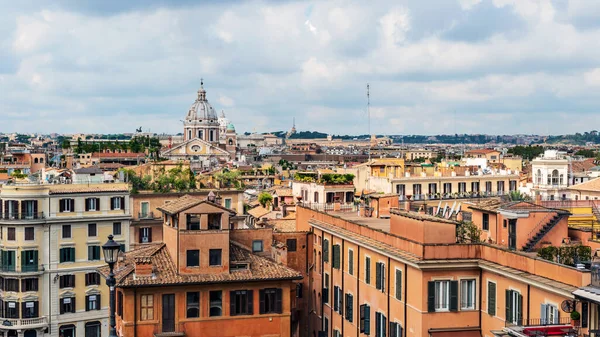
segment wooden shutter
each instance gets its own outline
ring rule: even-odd
[[[376,262],[376,289],[381,289],[381,276],[380,263],[378,262]]]
[[[115,201],[114,203],[115,197],[111,197],[110,200],[110,210],[114,210],[115,208]]]
[[[340,246],[338,245],[333,245],[333,268],[340,269]]]
[[[390,333],[390,337],[398,337],[396,333],[396,324],[398,323],[390,322],[389,325]]]
[[[381,273],[380,271],[381,277],[381,288],[382,292],[385,292],[386,290],[386,285],[385,287],[386,282],[385,269],[385,265],[384,263],[380,263]]]
[[[38,216],[38,206],[39,202],[38,200],[34,200],[33,203],[33,208],[34,218],[37,219],[42,217]],[[0,211],[1,213],[1,209]]]
[[[278,313],[282,313],[282,289],[278,288],[277,290],[276,288],[276,295],[275,312]]]
[[[338,309],[337,307],[338,305],[338,290],[337,292],[338,287],[336,286],[334,286],[334,311],[336,311],[337,313]]]
[[[375,317],[375,322],[376,326],[375,333],[376,337],[381,337],[381,333],[380,329],[381,323],[381,317],[379,312],[376,312]]]
[[[26,302],[22,302],[21,305],[22,305],[21,308],[21,317],[24,318],[25,318]]]
[[[76,312],[76,301],[75,303],[76,298],[75,297],[71,297],[71,312],[74,313]]]
[[[428,312],[435,312],[435,282],[433,281],[429,281],[428,284]]]
[[[355,274],[353,272],[354,268],[353,263],[353,258],[354,256],[353,251],[349,250],[348,265],[348,271],[350,275],[351,275]]]
[[[148,228],[148,242],[152,242],[152,228],[150,228],[152,227]]]
[[[359,328],[360,332],[364,332],[365,326],[365,305],[360,305],[359,308]]]
[[[65,199],[60,199],[59,202],[59,212],[64,212],[65,206]],[[7,208],[8,210],[8,207]]]
[[[347,314],[349,322],[353,322],[353,295],[349,294],[348,296],[347,305]]]
[[[89,296],[85,296],[86,305],[85,303],[85,305],[86,311],[90,311],[90,307]]]
[[[34,303],[34,315],[35,317],[39,317],[39,303],[40,302],[36,301]]]
[[[365,319],[364,334],[369,335],[370,335],[370,306],[366,305],[365,306]]]
[[[458,281],[450,281],[450,311],[458,311]]]
[[[74,212],[75,210],[75,200],[73,199],[69,199],[70,204],[70,208],[71,212]]]
[[[494,316],[496,315],[496,284],[494,283],[488,282],[488,314]]]
[[[324,239],[323,242],[323,261],[325,262],[329,262],[329,241],[326,239]]]
[[[126,209],[125,204],[125,197],[120,197],[121,201],[121,210],[125,210]]]
[[[547,322],[548,317],[547,316],[547,305],[545,304],[541,304],[541,312],[540,310],[541,315],[540,316],[541,320],[541,324],[544,325],[548,323],[553,323],[551,322]]]
[[[89,211],[90,205],[90,200],[91,199],[87,198],[85,200],[85,211]]]
[[[264,314],[265,312],[265,291],[266,290],[263,289],[259,290],[259,312],[260,314]]]
[[[253,313],[253,290],[247,290],[247,314],[252,315]]]
[[[64,314],[65,313],[64,310],[64,299],[60,299],[60,314]],[[62,281],[62,278],[61,279]]]
[[[402,298],[402,271],[397,269],[395,274],[396,280],[395,285],[395,291],[396,299],[401,300]]]
[[[230,291],[230,314],[231,316],[236,315],[236,292],[234,291]]]
[[[386,337],[386,331],[387,325],[386,316],[382,314],[381,313],[381,318],[382,322],[381,326],[382,328],[381,335],[382,337]]]
[[[99,211],[101,210],[100,202],[100,198],[96,198],[96,210]]]
[[[100,310],[101,308],[101,294],[97,294],[96,297],[96,310]]]
[[[506,290],[505,295],[505,303],[506,307],[505,320],[509,322],[512,322],[513,320],[512,315],[511,296],[511,292],[510,290]]]
[[[371,269],[370,263],[371,261],[369,257],[366,257],[365,260],[365,283],[370,284],[370,267]]]
[[[518,326],[519,325],[522,325],[522,317],[523,319],[522,312],[522,295],[518,294],[517,295],[517,317],[516,317]]]

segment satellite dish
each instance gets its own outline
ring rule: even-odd
[[[561,308],[564,312],[569,313],[573,312],[575,309],[575,301],[569,300],[564,300],[561,304]]]

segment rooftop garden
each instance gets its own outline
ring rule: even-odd
[[[352,174],[342,174],[332,173],[322,174],[319,178],[316,173],[296,173],[294,176],[294,180],[301,182],[312,182],[321,184],[338,185],[353,184],[353,180],[355,176]]]

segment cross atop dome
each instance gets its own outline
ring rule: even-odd
[[[198,91],[198,96],[197,100],[200,101],[206,101],[206,92],[203,87],[203,80],[201,77],[201,86],[199,90]]]

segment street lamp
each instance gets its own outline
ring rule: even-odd
[[[109,337],[117,337],[115,328],[116,324],[115,319],[115,286],[116,282],[114,272],[113,272],[115,263],[117,262],[118,254],[120,250],[120,244],[116,243],[113,239],[113,235],[108,235],[108,241],[102,246],[105,262],[109,265],[110,271],[106,284],[108,285],[110,292],[110,320]]]

